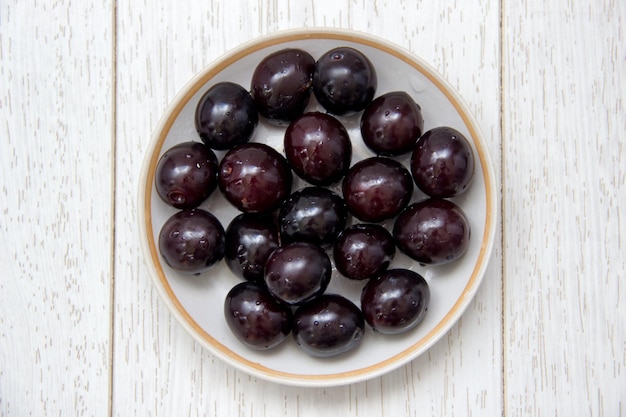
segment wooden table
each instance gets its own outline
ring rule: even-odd
[[[83,1],[3,1],[0,7],[0,232],[0,415],[5,416],[341,416],[626,416],[626,48],[626,2],[619,0],[426,1],[298,0],[142,2],[126,0]],[[426,354],[394,372],[366,382],[330,389],[295,388],[259,381],[222,363],[194,342],[174,320],[153,289],[139,246],[137,219],[138,174],[152,130],[177,91],[204,66],[240,43],[276,30],[315,26],[342,27],[374,34],[405,47],[429,62],[459,90],[484,130],[501,183],[501,224],[493,257],[481,289],[459,323]]]

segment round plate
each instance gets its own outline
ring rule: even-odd
[[[317,29],[305,29],[280,32],[251,41],[228,53],[195,76],[174,99],[155,130],[147,151],[141,173],[139,195],[139,214],[141,241],[155,288],[177,320],[202,346],[227,363],[256,377],[284,384],[306,386],[328,386],[352,383],[381,375],[408,362],[424,352],[443,336],[459,318],[477,291],[487,266],[494,241],[497,217],[497,191],[493,167],[488,151],[477,124],[456,92],[432,68],[409,52],[380,39],[365,34],[348,31]],[[269,53],[288,47],[305,49],[317,60],[324,52],[338,46],[351,46],[366,54],[375,66],[378,77],[377,96],[390,91],[402,90],[410,94],[421,107],[425,123],[424,131],[437,126],[451,126],[463,133],[471,142],[477,160],[475,177],[469,191],[454,200],[466,213],[470,222],[471,236],[469,249],[461,259],[449,265],[427,267],[421,266],[398,252],[392,266],[412,269],[424,276],[431,288],[431,305],[423,322],[417,327],[403,335],[393,336],[378,334],[367,328],[361,346],[355,351],[330,359],[314,358],[299,350],[291,336],[279,347],[269,351],[254,351],[242,345],[229,330],[223,316],[223,304],[227,292],[241,280],[233,275],[223,262],[198,277],[176,273],[161,261],[157,246],[159,231],[166,219],[177,211],[160,200],[154,188],[154,174],[159,157],[170,147],[179,142],[199,139],[194,126],[194,112],[200,97],[214,83],[231,80],[249,89],[252,72],[257,64]],[[365,283],[344,278],[335,271],[327,292],[340,293],[359,305],[360,290]],[[214,213],[226,228],[237,212],[217,190],[201,207]],[[353,163],[373,154],[361,142],[358,115],[340,118],[350,134],[353,144]],[[276,127],[261,121],[252,140],[266,143],[281,151],[285,127]],[[309,110],[323,110],[313,98]],[[424,199],[424,195],[416,189],[412,201]],[[295,176],[294,190],[306,185]],[[339,184],[331,189],[341,194]],[[398,159],[407,164],[409,156]],[[219,159],[225,152],[216,152]]]

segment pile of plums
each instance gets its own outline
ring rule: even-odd
[[[379,333],[394,334],[409,331],[422,321],[429,307],[430,291],[426,280],[413,270],[390,267],[397,249],[423,265],[437,265],[455,261],[467,251],[470,234],[468,222],[461,208],[447,198],[466,192],[474,176],[474,156],[469,142],[459,131],[445,125],[425,132],[421,108],[406,91],[391,91],[376,97],[377,75],[374,66],[362,52],[350,47],[338,47],[323,54],[317,61],[307,51],[289,48],[265,56],[252,73],[250,90],[232,82],[220,82],[208,88],[197,104],[194,122],[201,141],[182,142],[165,151],[157,163],[154,188],[165,202],[180,210],[168,219],[160,231],[158,246],[164,262],[174,269],[188,274],[202,274],[222,259],[241,281],[232,288],[224,301],[224,315],[230,329],[241,342],[255,349],[269,349],[283,342],[290,332],[301,350],[318,357],[334,356],[354,349],[361,344],[366,324]],[[334,267],[346,279],[364,281],[359,307],[342,295],[326,292]],[[214,215],[199,207],[217,188],[239,213],[225,228]],[[352,142],[340,118],[360,113],[361,138],[373,155],[352,164]],[[260,141],[251,140],[260,120],[284,128],[284,149],[277,150]],[[429,198],[410,205],[414,185]],[[307,110],[313,97],[326,112]],[[294,174],[308,185],[293,191]],[[407,167],[396,157],[411,154]],[[342,196],[330,189],[340,183]],[[390,231],[381,224],[393,221]],[[220,161],[214,151],[225,151]]]

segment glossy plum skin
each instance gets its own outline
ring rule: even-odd
[[[396,248],[392,235],[383,226],[376,224],[356,224],[344,230],[338,237],[333,246],[333,256],[337,270],[345,277],[356,280],[365,280],[375,278],[385,271],[395,256]]]
[[[264,58],[256,67],[251,79],[251,93],[261,115],[270,120],[279,124],[291,121],[302,114],[310,101],[312,78],[315,67],[315,60],[308,52],[298,49],[288,48],[273,53]]]
[[[282,202],[291,194],[292,178],[292,173],[287,161],[281,154],[269,146],[261,143],[252,142],[236,146],[224,155],[219,166],[218,182],[220,190],[231,204],[241,211],[247,213],[267,213],[279,207]]]
[[[345,203],[341,197],[330,190],[322,187],[307,187],[293,193],[282,205],[278,216],[281,238],[283,243],[302,241],[322,245],[331,244],[346,225],[348,213]]]
[[[167,150],[160,158],[157,164],[155,175],[155,188],[160,198],[168,204],[179,209],[188,209],[197,207],[210,196],[217,186],[218,161],[214,152],[203,144],[198,142],[190,141],[177,144]]]
[[[376,98],[368,105],[361,116],[360,129],[363,140],[367,147],[379,155],[386,156],[398,156],[412,151],[416,142],[421,135],[424,127],[424,122],[420,107],[406,92],[398,91],[392,91]]]
[[[175,270],[185,273],[197,275],[204,272],[223,258],[225,250],[225,231],[217,218],[207,211],[196,208],[179,211],[166,220],[160,231],[159,238],[159,250],[164,261]]]
[[[452,128],[443,126],[429,130],[417,141],[412,154],[410,166],[411,173],[418,188],[431,197],[447,198],[459,195],[468,190],[474,176],[475,168],[474,154],[468,141],[461,133]]]
[[[313,91],[319,103],[329,112],[336,115],[342,115],[354,113],[362,110],[373,100],[377,86],[377,75],[374,67],[367,57],[358,50],[348,47],[338,47],[326,52],[318,59],[313,76]]]
[[[229,291],[224,302],[224,315],[229,328],[236,337],[245,345],[256,350],[266,350],[274,348],[284,341],[291,331],[292,315],[291,310],[274,299],[263,285],[247,281],[238,284]]]
[[[422,276],[411,270],[398,268],[388,270],[379,277],[369,281],[362,290],[361,299],[361,307],[366,321],[374,330],[384,334],[398,334],[403,333],[417,326],[424,318],[430,303],[430,290],[428,284]]]
[[[348,132],[340,121],[332,116],[321,112],[309,112],[299,117],[289,124],[284,136],[285,155],[295,173],[311,184],[320,186],[333,184],[341,179],[346,173],[350,166],[352,154],[352,145]]]
[[[272,216],[260,216],[242,213],[234,218],[226,229],[225,244],[225,261],[230,270],[237,276],[249,281],[262,282],[265,264],[270,254],[279,247],[279,235],[278,224]]]
[[[252,136],[258,123],[258,111],[250,93],[238,84],[230,82],[222,82],[214,85],[202,96],[197,105],[195,115],[195,126],[198,133],[203,142],[212,149],[219,150],[231,149],[235,145],[248,142]]]
[[[264,280],[268,289],[273,296],[284,303],[290,305],[300,305],[317,297],[325,291],[331,279],[331,263],[327,254],[319,246],[304,242],[295,242],[280,247],[271,254],[266,263]]]
[[[400,163],[389,158],[381,157],[372,157],[363,160],[353,165],[348,172],[343,181],[342,188],[344,199],[349,210],[354,216],[363,221],[377,223],[395,216],[408,205],[412,196],[413,188],[413,181],[409,171]]]
[[[364,335],[365,321],[362,313],[356,305],[344,297],[336,294],[325,294],[316,299],[299,307],[294,314],[292,334],[299,348],[314,357],[333,357],[356,349],[361,344]]]
[[[457,260],[467,251],[470,239],[470,227],[465,214],[459,206],[449,200],[439,199],[428,199],[411,205],[398,216],[393,226],[393,235],[399,250],[420,263],[431,265],[440,265]]]

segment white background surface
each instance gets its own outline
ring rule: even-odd
[[[626,220],[625,216],[626,68],[626,3],[617,0],[436,2],[420,1],[181,1],[168,3],[119,1],[6,1],[0,4],[0,318],[0,416],[84,415],[89,416],[327,416],[473,416],[626,415]],[[140,252],[136,211],[138,171],[153,128],[174,95],[200,69],[237,44],[276,30],[310,26],[342,27],[375,34],[408,49],[432,65],[457,88],[477,118],[489,144],[502,187],[501,226],[488,273],[476,297],[460,321],[428,353],[396,371],[370,381],[331,389],[294,388],[259,381],[227,366],[206,352],[176,323],[154,291]]]

